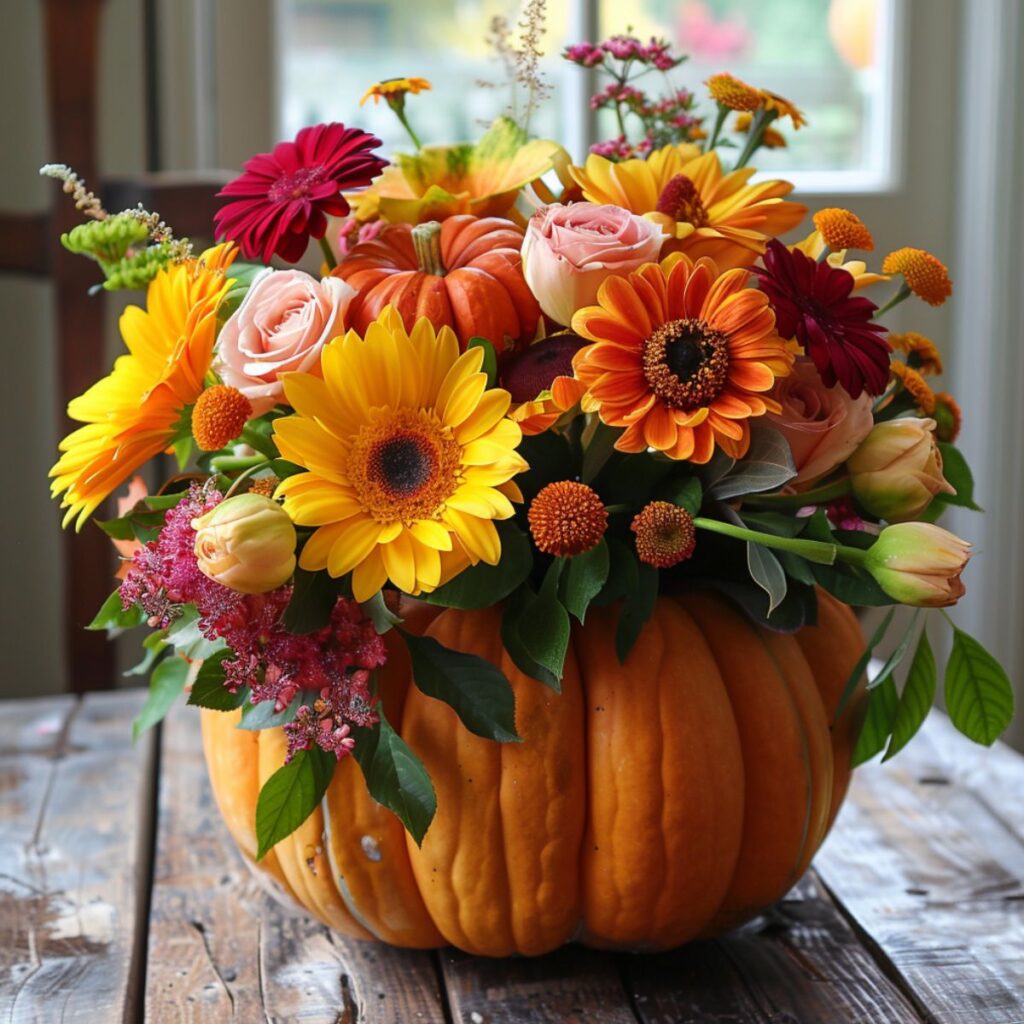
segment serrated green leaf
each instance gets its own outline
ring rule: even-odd
[[[384,716],[382,709],[378,707],[380,721],[372,728],[357,727],[352,731],[357,743],[352,752],[362,770],[369,794],[376,801],[396,814],[417,844],[421,844],[436,811],[437,802],[432,782],[422,762],[394,730]]]
[[[601,590],[607,580],[610,566],[610,557],[606,541],[602,539],[596,546],[588,551],[569,559],[562,574],[560,589],[562,603],[568,612],[582,624],[589,604]]]
[[[895,684],[891,677],[887,677],[884,682],[869,693],[867,714],[852,755],[852,766],[855,767],[869,760],[883,750],[892,729],[898,702],[898,696]]]
[[[493,566],[481,562],[462,571],[449,582],[430,593],[420,595],[419,599],[438,606],[467,610],[492,607],[498,604],[516,589],[529,575],[533,565],[533,549],[527,536],[511,520],[496,523],[501,544],[501,557],[497,565]]]
[[[616,632],[616,652],[620,663],[624,663],[650,617],[653,613],[658,594],[659,578],[658,570],[651,566],[637,561],[637,587],[635,593],[626,595]]]
[[[954,725],[958,730],[979,744],[990,746],[1008,726],[1013,716],[1014,702],[1013,688],[1005,671],[999,663],[977,640],[958,628],[954,628],[953,643],[945,674],[944,691],[947,710]]]
[[[895,608],[890,608],[875,631],[861,656],[855,665],[845,685],[836,708],[835,719],[839,720],[857,687],[862,676],[866,670],[874,649],[883,639],[892,621],[895,612]]]
[[[137,605],[131,605],[127,609],[123,609],[119,590],[115,590],[104,602],[94,618],[85,628],[89,630],[114,630],[119,631],[136,627],[144,623],[147,617],[145,612]]]
[[[918,731],[933,705],[937,681],[936,663],[926,632],[922,631],[899,701],[894,718],[891,737],[883,761],[887,761],[894,757]]]
[[[257,860],[261,858],[279,842],[297,829],[319,805],[330,783],[337,762],[335,756],[314,746],[310,749],[299,751],[288,764],[282,766],[263,785],[259,793],[255,814],[255,826],[258,845]]]
[[[224,685],[225,673],[222,663],[227,658],[233,656],[233,652],[225,649],[203,663],[193,683],[187,704],[220,711],[230,711],[241,707],[245,700],[246,695],[242,690],[232,694]]]
[[[184,659],[176,657],[170,657],[161,662],[154,670],[150,679],[149,694],[143,707],[133,724],[133,741],[138,739],[145,731],[162,721],[184,688],[190,667]]]
[[[518,741],[515,724],[515,702],[511,684],[499,668],[480,656],[447,648],[431,637],[419,636],[401,631],[411,658],[414,683],[422,692],[449,705],[456,713],[465,727],[476,735],[501,742]]]

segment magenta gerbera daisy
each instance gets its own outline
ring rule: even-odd
[[[344,217],[351,209],[341,192],[365,187],[382,171],[387,162],[371,152],[382,144],[380,140],[366,131],[331,122],[301,129],[293,142],[280,142],[271,153],[257,154],[244,164],[244,173],[227,185],[217,196],[233,199],[215,214],[216,236],[236,241],[246,258],[268,261],[275,253],[288,262],[297,262],[304,253],[310,237],[319,239],[325,235],[328,216]]]
[[[771,240],[763,256],[764,269],[752,268],[776,313],[776,329],[783,338],[797,340],[813,361],[825,384],[830,387],[838,382],[854,399],[864,391],[874,395],[882,395],[888,383],[891,347],[885,339],[886,328],[871,319],[878,306],[862,296],[850,297],[855,278],[846,270],[817,262],[798,250],[791,250],[777,240]]]

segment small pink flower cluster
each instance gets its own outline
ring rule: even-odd
[[[670,45],[664,40],[659,40],[652,37],[648,44],[644,44],[634,36],[616,35],[599,44],[594,44],[586,42],[567,47],[563,54],[564,58],[583,67],[594,67],[603,63],[606,55],[620,61],[635,61],[641,64],[649,65],[661,71],[669,71],[679,65],[685,58],[673,57],[670,52]]]
[[[594,144],[590,147],[590,152],[616,162],[636,158],[646,158],[653,148],[653,141],[650,136],[646,136],[635,143],[628,141],[625,136],[621,135],[614,138]]]
[[[150,626],[167,629],[189,604],[199,612],[198,627],[207,640],[224,640],[234,656],[224,660],[225,685],[232,693],[247,685],[252,704],[273,701],[277,713],[288,708],[302,690],[319,693],[312,706],[304,705],[287,728],[289,760],[296,751],[317,745],[341,758],[353,748],[348,723],[371,725],[377,720],[369,687],[371,672],[385,663],[387,649],[355,601],[339,597],[325,627],[308,634],[294,634],[285,628],[281,619],[293,593],[290,585],[263,594],[241,594],[217,583],[200,572],[194,553],[195,533],[190,523],[223,500],[217,489],[193,483],[181,502],[167,513],[161,534],[138,550],[120,589],[123,606],[140,605],[150,617]]]
[[[647,96],[643,91],[628,85],[612,82],[602,91],[593,95],[589,102],[592,110],[597,110],[621,104],[628,106],[640,113],[646,112],[649,108],[649,101]]]
[[[341,221],[338,229],[337,240],[337,250],[340,257],[348,255],[357,244],[373,240],[381,232],[385,221],[377,220],[361,223],[354,217],[348,217]]]

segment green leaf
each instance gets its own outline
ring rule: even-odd
[[[597,419],[594,431],[584,451],[580,476],[581,481],[587,484],[592,483],[604,467],[613,451],[616,442],[623,432],[621,428],[609,426]]]
[[[851,673],[838,702],[835,714],[836,721],[842,715],[849,701],[856,689],[862,676],[866,670],[874,649],[883,639],[892,621],[895,612],[895,608],[890,608],[877,628]]]
[[[519,629],[520,617],[527,606],[537,599],[529,586],[524,584],[510,595],[504,606],[501,625],[502,644],[518,669],[530,677],[547,685],[556,692],[560,692],[560,679],[549,670],[535,660],[520,636]]]
[[[638,567],[638,560],[632,548],[614,537],[607,537],[610,559],[609,572],[605,585],[592,602],[598,606],[606,606],[621,598],[627,598],[637,590],[639,584]]]
[[[298,752],[289,763],[277,770],[264,784],[259,793],[255,814],[255,825],[258,844],[257,860],[261,859],[280,841],[292,833],[304,822],[320,803],[332,778],[337,761],[335,756],[316,747]]]
[[[891,732],[896,713],[899,698],[892,678],[888,676],[882,684],[869,693],[867,714],[852,755],[852,766],[855,767],[869,760],[882,751]]]
[[[119,590],[115,590],[104,602],[94,618],[85,628],[89,630],[112,630],[119,631],[136,627],[144,623],[147,617],[143,609],[136,605],[130,605],[127,609],[123,609]]]
[[[179,471],[184,472],[187,467],[193,451],[193,440],[191,434],[175,439],[172,446],[176,461]]]
[[[679,469],[679,463],[655,453],[631,453],[627,456],[619,452],[613,452],[601,475],[601,495],[606,504],[626,504],[638,507],[650,496],[654,495],[665,500],[673,500],[660,494],[662,486],[671,491],[679,486],[676,480],[665,480]]]
[[[226,320],[240,305],[257,274],[268,269],[263,264],[235,262],[230,269],[230,276],[233,281],[218,310],[219,316],[222,321]]]
[[[364,614],[372,621],[377,634],[382,635],[388,632],[393,628],[400,625],[404,620],[399,616],[393,613],[387,606],[382,591],[378,591],[368,600],[360,603],[360,607]]]
[[[751,428],[751,441],[747,454],[723,476],[708,489],[709,496],[720,500],[777,489],[796,475],[796,470],[788,443],[780,432],[763,424],[757,424]]]
[[[659,498],[681,507],[687,511],[691,516],[696,516],[700,512],[703,500],[703,489],[700,479],[694,476],[681,480],[671,480],[659,489]]]
[[[545,676],[541,680],[560,693],[562,674],[570,637],[570,622],[568,614],[558,598],[558,585],[563,566],[562,560],[556,559],[550,565],[538,595],[527,602],[518,617],[517,634],[530,659],[546,671]]]
[[[138,739],[145,731],[162,721],[184,688],[190,667],[184,659],[176,657],[170,657],[161,662],[151,674],[148,699],[133,724],[133,741]]]
[[[288,707],[279,713],[275,712],[275,703],[272,699],[256,703],[246,702],[242,704],[242,716],[236,728],[250,731],[254,731],[279,727],[294,720],[300,707],[304,700],[304,692],[300,690],[292,700]]]
[[[402,635],[410,655],[414,682],[423,693],[446,703],[456,712],[465,727],[476,735],[501,742],[517,741],[514,695],[510,683],[501,670],[489,661],[476,655],[447,648],[431,637],[414,635],[403,630]]]
[[[533,564],[533,550],[527,535],[510,520],[496,523],[501,544],[501,558],[495,567],[481,562],[462,571],[449,582],[428,594],[423,594],[418,598],[426,602],[445,607],[463,609],[480,609],[497,605],[516,589],[530,574]]]
[[[792,538],[797,536],[804,530],[805,520],[794,515],[771,511],[749,512],[745,508],[742,512],[742,520],[744,524],[751,528],[778,536]],[[834,543],[834,538],[828,537],[825,542]]]
[[[815,586],[816,580],[811,565],[803,558],[791,552],[781,551],[776,552],[776,556],[780,561],[787,575],[794,580],[807,586]]]
[[[881,685],[884,680],[890,677],[904,658],[913,638],[915,626],[921,610],[917,607],[914,611],[910,622],[906,628],[900,641],[891,653],[879,672],[868,684],[869,690]]]
[[[220,711],[230,711],[241,707],[245,699],[245,693],[240,690],[233,694],[224,686],[225,674],[222,662],[233,654],[230,650],[225,650],[205,661],[192,685],[187,704]]]
[[[747,563],[752,579],[768,595],[768,615],[770,616],[785,598],[788,585],[786,575],[780,562],[772,551],[756,543],[748,542],[746,546]]]
[[[353,753],[362,770],[368,791],[373,799],[396,814],[417,844],[421,844],[436,811],[436,796],[429,776],[422,762],[388,723],[384,716],[382,708],[378,705],[379,721],[373,728],[355,727],[353,732],[356,742]]]
[[[620,663],[624,663],[648,620],[653,613],[658,594],[659,577],[657,568],[637,561],[637,587],[635,593],[626,595],[616,632],[616,652]]]
[[[947,710],[955,727],[975,742],[988,746],[992,744],[1006,728],[1012,719],[1014,707],[1013,689],[1005,671],[996,659],[973,637],[954,626],[953,643],[945,674],[944,691]]]
[[[565,609],[582,624],[589,604],[602,589],[608,577],[610,565],[610,557],[607,542],[603,538],[595,547],[568,560],[562,575],[561,586],[561,599]]]
[[[565,437],[552,431],[546,431],[539,434],[524,437],[517,451],[528,462],[530,469],[516,476],[516,481],[522,489],[527,507],[532,498],[547,484],[555,481],[575,478],[579,468],[573,459],[569,443]]]
[[[143,658],[138,664],[124,672],[124,676],[135,676],[148,675],[155,663],[168,647],[162,633],[149,633],[141,643],[146,653]]]
[[[491,388],[495,386],[498,371],[496,354],[493,344],[487,339],[483,337],[471,337],[466,345],[467,350],[478,348],[483,349],[484,355],[481,371],[487,375],[487,387]]]
[[[926,634],[923,630],[901,694],[892,725],[892,734],[883,761],[888,761],[899,752],[918,731],[933,705],[937,680],[936,661]]]
[[[299,635],[315,632],[328,624],[339,595],[340,580],[332,578],[325,570],[313,572],[296,567],[294,574],[294,586],[291,598],[283,614],[282,623],[288,631]]]
[[[947,442],[939,442],[938,447],[941,453],[943,462],[943,475],[956,490],[956,495],[941,494],[938,497],[943,505],[952,505],[978,511],[983,511],[974,500],[974,484],[973,475],[965,458],[958,448]]]
[[[176,506],[185,496],[181,491],[167,494],[150,495],[141,500],[130,510],[121,517],[95,523],[108,535],[115,539],[124,540],[136,539],[144,542],[154,539],[164,526],[167,510]]]
[[[211,640],[204,636],[198,625],[199,615],[194,607],[186,605],[178,618],[174,620],[164,636],[166,642],[175,647],[175,652],[191,660],[206,660],[227,647],[223,639]]]

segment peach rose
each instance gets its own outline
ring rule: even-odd
[[[812,361],[806,358],[796,360],[791,376],[778,380],[771,395],[782,405],[782,414],[767,414],[773,426],[784,435],[790,446],[798,475],[789,483],[798,487],[809,485],[845,461],[873,429],[872,399],[866,392],[853,400],[841,386],[826,387]]]
[[[339,277],[318,280],[299,270],[273,270],[269,268],[256,275],[240,306],[224,325],[217,343],[218,356],[215,368],[225,383],[236,388],[251,401],[254,417],[266,412],[283,399],[283,386],[278,377],[285,372],[318,372],[321,349],[329,341],[344,332],[345,313],[357,292]]]
[[[569,205],[555,204],[541,209],[531,217],[522,246],[523,274],[545,314],[559,324],[568,325],[576,311],[595,302],[600,285],[611,275],[624,276],[644,263],[657,261],[663,241],[662,229],[656,224],[616,206],[580,202]]]

